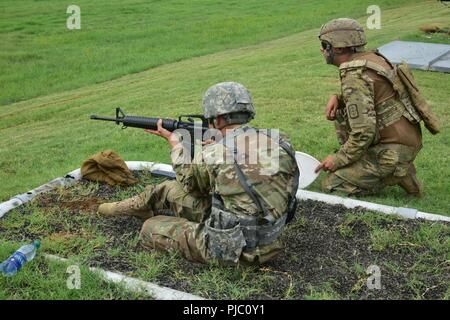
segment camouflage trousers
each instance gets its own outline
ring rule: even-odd
[[[140,233],[140,241],[145,248],[166,251],[177,251],[188,260],[198,262],[205,262],[211,260],[208,248],[208,238],[206,234],[205,222],[211,213],[211,196],[201,197],[196,197],[184,191],[180,183],[174,180],[146,187],[145,191],[135,197],[119,202],[123,214],[135,216],[146,219]],[[243,263],[262,263],[272,258],[279,253],[282,248],[280,242],[276,241],[274,243],[249,250],[244,249],[239,260]]]
[[[146,248],[168,251],[173,250],[179,251],[187,259],[193,261],[204,262],[205,258],[202,232],[203,228],[203,223],[209,216],[211,204],[211,198],[209,195],[205,197],[195,197],[184,191],[180,183],[175,180],[171,180],[155,185],[148,185],[141,194],[122,201],[118,203],[121,214],[139,217],[145,220],[140,233],[140,240],[142,245]]]
[[[353,163],[337,170],[329,174],[322,182],[322,187],[323,191],[328,192],[338,191],[350,195],[370,195],[375,194],[382,190],[384,187],[398,184],[407,174],[415,158],[421,147],[415,148],[399,144],[378,144],[369,148],[365,154],[360,159]],[[336,125],[338,141],[342,144],[347,140],[347,133]]]

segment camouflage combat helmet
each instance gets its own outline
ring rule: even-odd
[[[241,84],[234,82],[223,82],[211,86],[206,92],[203,98],[204,117],[208,119],[215,118],[218,116],[233,113],[246,113],[249,115],[249,119],[254,119],[255,111],[250,92]]]
[[[335,48],[356,47],[364,46],[366,43],[366,39],[363,28],[361,26],[358,22],[352,19],[346,18],[338,18],[330,21],[322,26],[319,33],[319,38],[321,41],[325,41],[331,44],[331,46]]]

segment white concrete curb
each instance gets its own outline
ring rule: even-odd
[[[308,199],[334,204],[342,205],[348,208],[360,207],[387,214],[396,214],[406,218],[415,219],[419,218],[434,221],[441,221],[450,222],[450,217],[431,213],[422,212],[412,208],[395,207],[368,202],[359,200],[303,190],[298,190],[296,197],[301,200]],[[44,185],[23,194],[18,195],[5,202],[0,203],[0,218],[9,211],[29,201],[37,195],[37,194],[51,190],[56,187],[61,186],[69,186],[73,184],[81,178],[80,168],[70,172],[63,178],[57,178]],[[125,161],[130,170],[147,170],[153,173],[159,173],[174,177],[175,174],[171,165],[151,162],[139,161]]]
[[[116,273],[93,267],[88,268],[93,272],[95,272],[101,276],[105,280],[109,282],[118,283],[124,286],[125,289],[135,292],[147,294],[157,300],[205,300],[204,298],[184,292],[161,286],[148,282]],[[54,255],[44,254],[45,258],[49,260],[64,262],[68,262],[68,259],[62,258]]]
[[[75,169],[67,174],[63,177],[56,178],[46,184],[22,194],[16,195],[9,200],[2,203],[0,203],[0,218],[11,210],[33,199],[38,194],[49,191],[57,187],[62,186],[69,187],[81,179],[81,174],[80,169]],[[130,170],[147,170],[154,173],[162,172],[174,176],[175,174],[170,165],[143,161],[127,161],[126,163]]]
[[[443,221],[450,222],[450,217],[446,216],[428,213],[419,211],[413,208],[396,207],[358,200],[350,198],[346,198],[327,194],[303,190],[298,190],[296,197],[299,199],[306,199],[313,200],[335,205],[342,205],[348,208],[353,208],[360,207],[386,214],[394,214],[410,219],[417,219],[419,218],[434,221]]]

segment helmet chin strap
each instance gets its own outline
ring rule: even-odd
[[[325,50],[326,54],[325,57],[327,65],[328,64],[333,64],[335,58],[335,54],[331,47],[329,49]]]
[[[325,50],[326,54],[325,56],[327,65],[328,64],[334,64],[336,56],[338,56],[346,54],[346,52],[340,52],[336,53],[331,46],[329,49]]]
[[[229,127],[233,128],[235,126],[240,124],[227,123],[226,121],[222,126],[219,127],[217,124],[217,118],[214,118],[213,122],[212,122],[214,129],[219,130],[219,131],[225,128]]]

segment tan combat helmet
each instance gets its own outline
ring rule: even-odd
[[[363,47],[366,43],[366,39],[363,28],[361,26],[358,22],[352,19],[346,18],[338,18],[330,21],[322,26],[319,33],[319,40],[327,42],[332,45],[331,46],[335,48],[358,47]]]

